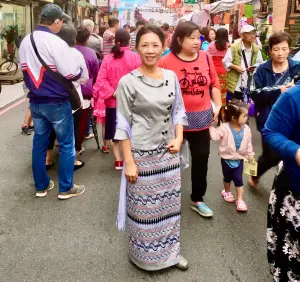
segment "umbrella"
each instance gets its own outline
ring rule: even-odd
[[[93,115],[93,109],[94,108],[90,107],[88,113],[91,120],[91,122],[93,133],[94,134],[97,145],[97,148],[100,149],[100,144],[97,130],[96,119]]]

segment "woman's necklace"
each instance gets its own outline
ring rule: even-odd
[[[278,66],[277,66],[273,64],[272,65],[273,70],[274,74],[281,74],[281,75],[285,74],[288,70],[289,66],[288,61],[284,63]]]

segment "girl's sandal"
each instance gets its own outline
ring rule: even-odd
[[[226,192],[224,189],[221,193],[222,196],[225,201],[229,203],[234,203],[235,201],[235,199],[231,192]]]
[[[247,212],[248,209],[246,204],[245,201],[241,200],[240,201],[236,201],[236,208],[238,212]]]

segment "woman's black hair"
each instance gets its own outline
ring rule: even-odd
[[[172,40],[170,48],[172,52],[172,53],[177,54],[181,51],[181,43],[184,39],[186,37],[190,36],[193,32],[197,30],[200,32],[200,29],[195,23],[187,21],[179,24],[175,30]]]
[[[130,35],[125,29],[121,29],[117,31],[115,35],[115,44],[112,49],[111,52],[113,55],[114,59],[122,58],[124,54],[124,51],[121,50],[121,47],[126,47],[129,45],[130,39]]]
[[[203,27],[203,29],[202,27],[200,31],[201,33],[204,37],[204,41],[210,42],[211,41],[209,37],[209,33],[210,29],[207,27]]]
[[[228,30],[224,28],[219,28],[216,33],[216,38],[215,42],[216,48],[217,50],[222,51],[227,49],[227,43],[229,43],[229,37]]]
[[[61,29],[59,33],[57,33],[57,37],[58,36],[63,40],[71,47],[72,47],[76,44],[77,30],[71,25],[64,24]]]
[[[281,32],[276,32],[271,35],[268,42],[269,48],[269,50],[271,50],[273,46],[281,43],[286,41],[288,44],[290,48],[292,44],[292,39],[291,35],[286,32],[279,31]]]
[[[82,45],[86,43],[88,40],[90,36],[90,33],[88,29],[82,27],[78,27],[80,28],[77,28],[77,34],[76,41],[77,43]]]
[[[218,125],[219,127],[221,123],[233,121],[232,120],[234,117],[237,121],[238,120],[240,116],[245,110],[248,112],[248,106],[244,102],[235,99],[231,101],[226,105],[221,107],[219,114],[218,121]]]
[[[145,26],[141,28],[137,34],[136,39],[136,50],[138,47],[142,36],[149,33],[153,33],[157,35],[159,38],[163,46],[165,46],[165,35],[161,29],[153,25],[145,25]]]

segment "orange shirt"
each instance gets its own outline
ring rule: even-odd
[[[185,127],[184,131],[200,131],[209,128],[213,121],[213,114],[211,102],[211,93],[210,89],[215,87],[220,89],[220,85],[213,61],[210,55],[200,50],[198,56],[194,61],[184,61],[179,58],[175,54],[171,53],[164,57],[159,62],[159,66],[163,68],[171,70],[175,72],[179,80],[184,102],[186,108],[189,125]]]

